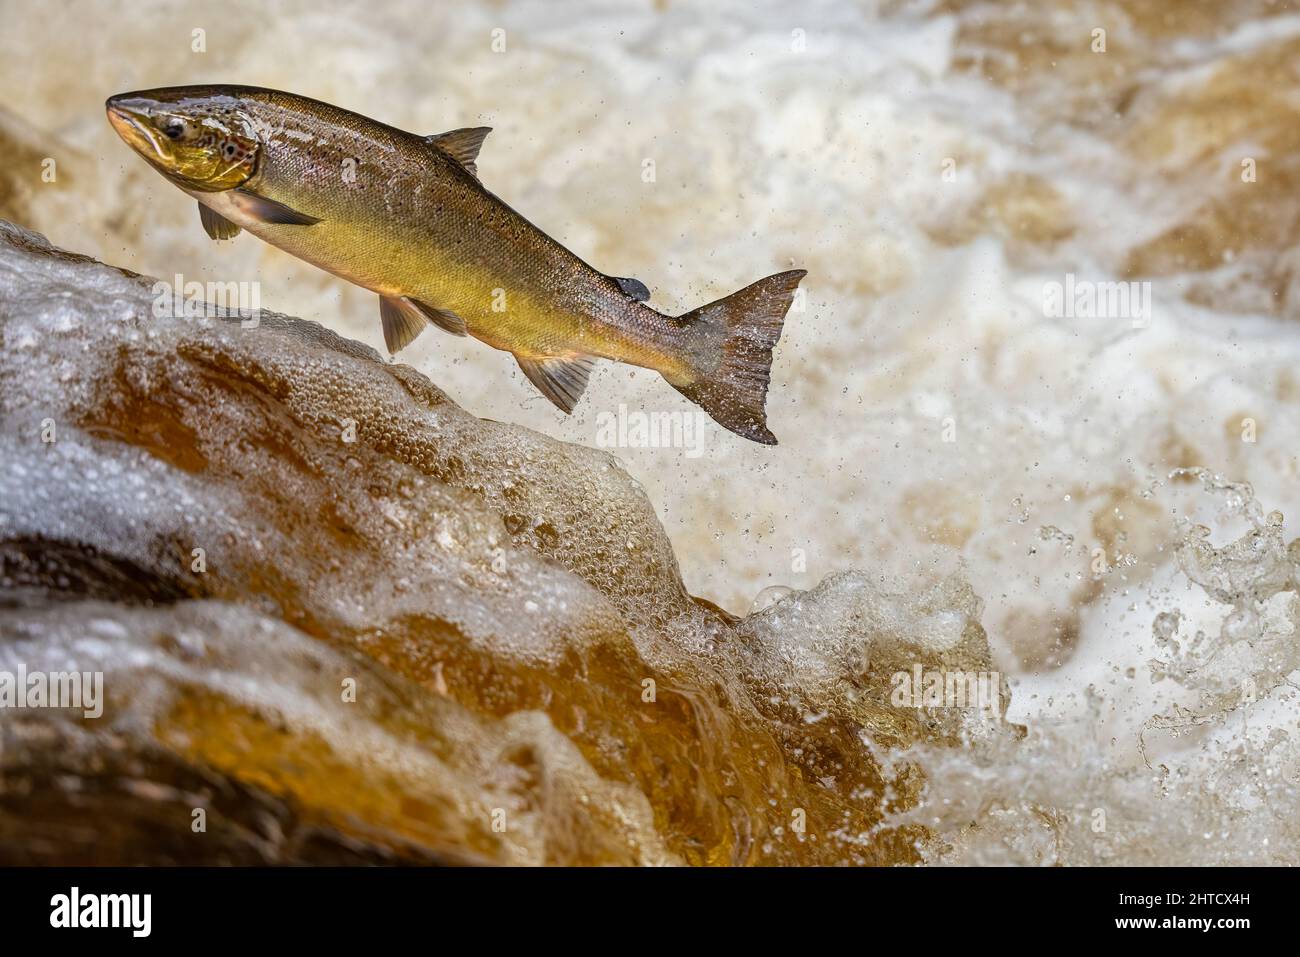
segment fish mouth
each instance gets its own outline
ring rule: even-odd
[[[118,96],[107,100],[105,105],[108,120],[121,139],[144,157],[156,162],[165,163],[168,157],[150,120],[151,108],[149,102],[138,99]]]

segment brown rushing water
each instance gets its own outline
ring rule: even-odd
[[[3,845],[11,861],[411,859],[546,863],[885,863],[912,860],[915,829],[880,829],[883,809],[915,796],[909,773],[885,780],[862,742],[955,741],[953,721],[889,707],[887,674],[913,659],[988,670],[987,648],[969,589],[956,581],[927,599],[931,614],[956,616],[952,646],[926,653],[905,625],[925,624],[914,600],[880,594],[861,576],[842,576],[776,611],[739,621],[685,594],[670,547],[644,494],[610,456],[467,415],[423,377],[308,323],[271,316],[252,329],[236,321],[154,318],[151,283],[49,249],[7,226],[0,248],[4,301],[5,504],[3,511],[3,656],[34,671],[65,658],[107,674],[104,717],[84,722],[63,712],[15,712],[5,720]],[[190,834],[192,807],[208,808],[208,832]],[[857,848],[828,838],[837,830],[863,839]]]

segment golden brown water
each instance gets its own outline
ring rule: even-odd
[[[360,841],[360,855],[541,863],[893,862],[912,859],[909,830],[878,829],[886,785],[861,741],[951,740],[946,721],[929,728],[887,706],[881,662],[915,658],[914,635],[873,635],[882,598],[857,577],[828,582],[795,620],[760,616],[741,622],[684,594],[671,551],[645,497],[611,457],[468,416],[418,374],[298,321],[244,330],[237,321],[155,320],[149,284],[86,261],[59,265],[35,280],[48,253],[12,232],[3,251],[9,302],[54,279],[81,291],[66,330],[34,338],[22,312],[7,319],[3,394],[14,496],[5,512],[6,655],[89,657],[108,673],[104,727],[26,715],[8,725],[7,772],[20,782],[37,773],[115,792],[113,816],[183,817],[185,800],[212,807],[223,840],[45,842],[24,836],[64,812],[22,803],[4,819],[13,857],[33,860],[304,857],[312,851],[283,844],[259,850],[232,834],[245,799],[220,800],[232,790],[279,804],[293,829],[321,828],[324,842]],[[771,653],[785,641],[796,647],[833,621],[846,632],[827,637],[824,690]],[[982,630],[965,617],[946,660],[988,665]],[[963,617],[975,600],[958,584],[935,596],[935,607]],[[40,449],[25,440],[47,418],[66,432]],[[833,830],[873,837],[853,851],[825,838]],[[30,393],[36,369],[55,370],[58,388]],[[16,487],[30,468],[46,477],[23,492]],[[901,801],[912,792],[906,773],[896,783]]]

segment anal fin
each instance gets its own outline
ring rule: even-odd
[[[202,226],[209,237],[214,240],[227,240],[235,238],[241,231],[240,227],[226,219],[199,201],[198,205]]]
[[[554,357],[528,357],[516,355],[516,359],[525,376],[552,402],[566,414],[571,413],[586,387],[594,362],[593,358],[586,356]]]

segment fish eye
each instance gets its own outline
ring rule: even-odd
[[[161,130],[167,137],[173,140],[180,139],[185,132],[186,126],[184,121],[175,117],[170,117],[162,125]]]

